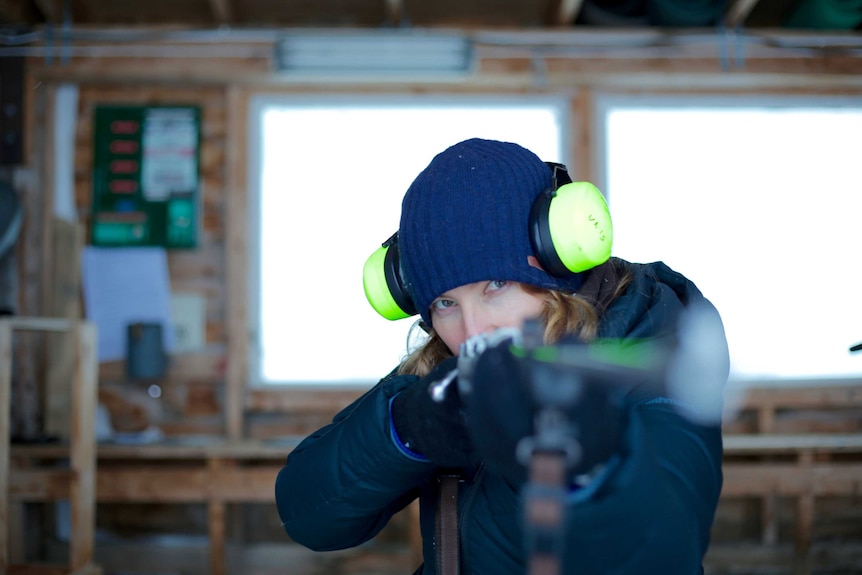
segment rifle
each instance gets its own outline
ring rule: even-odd
[[[667,338],[647,341],[625,340],[604,340],[587,344],[573,340],[551,345],[543,343],[543,325],[537,320],[527,322],[522,330],[506,329],[469,339],[461,348],[457,373],[458,391],[464,398],[472,394],[476,364],[487,350],[504,346],[519,359],[522,376],[526,378],[534,401],[533,434],[522,438],[517,444],[515,459],[528,470],[528,479],[523,491],[524,505],[524,525],[529,575],[558,575],[561,571],[562,550],[565,542],[564,523],[565,503],[570,493],[572,472],[589,460],[576,422],[569,415],[586,394],[598,392],[610,403],[619,402],[630,393],[667,397],[685,408],[680,413],[700,423],[720,423],[723,405],[722,394],[728,372],[728,355],[722,324],[713,307],[705,305],[688,308],[681,317],[677,332]],[[574,484],[585,487],[601,470],[602,465],[588,467],[574,477]],[[454,377],[432,392],[442,393]]]

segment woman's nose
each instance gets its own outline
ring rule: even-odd
[[[488,333],[494,330],[494,326],[491,318],[480,310],[473,308],[462,309],[462,317],[464,334],[466,339],[479,334]]]

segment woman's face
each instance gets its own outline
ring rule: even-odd
[[[436,332],[453,354],[457,355],[461,344],[468,338],[478,334],[489,333],[499,328],[508,327],[522,328],[524,320],[539,317],[544,301],[538,294],[527,293],[518,282],[496,281],[484,281],[464,285],[448,291],[435,299],[431,305],[431,319]]]

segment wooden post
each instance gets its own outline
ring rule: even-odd
[[[9,538],[9,500],[8,496],[10,455],[10,427],[11,421],[10,404],[12,365],[12,325],[6,322],[0,322],[0,575],[5,575],[9,564],[9,554],[8,550]]]
[[[46,304],[46,313],[52,317],[79,320],[82,316],[80,296],[81,285],[80,272],[80,257],[84,235],[83,228],[77,223],[71,223],[55,217],[51,222],[53,229],[52,292],[50,300]],[[75,339],[64,334],[47,334],[44,397],[44,417],[43,428],[47,435],[68,439],[71,428],[69,407],[72,403],[72,390],[69,384],[69,375],[76,368],[74,363],[77,351]]]
[[[594,134],[592,127],[594,104],[594,99],[592,89],[582,87],[571,101],[571,122],[570,126],[572,137],[572,145],[571,156],[568,160],[569,172],[574,181],[588,181],[601,188],[606,187],[606,182],[597,180],[595,145],[593,141]]]
[[[227,435],[230,440],[240,440],[244,435],[244,417],[248,363],[249,332],[248,319],[247,261],[249,254],[247,242],[248,230],[246,224],[248,209],[248,193],[245,170],[248,105],[248,98],[240,88],[233,86],[227,90],[228,115],[226,208],[230,216],[227,220],[225,246],[228,283],[227,296],[228,300],[227,371],[225,408]]]
[[[97,380],[96,331],[94,325],[87,323],[79,323],[72,334],[76,341],[75,372],[72,388],[72,402],[70,460],[71,470],[70,502],[71,512],[71,531],[74,535],[70,539],[70,565],[74,571],[91,564],[93,558],[95,515],[95,464],[96,460],[95,445],[95,412],[98,399]]]

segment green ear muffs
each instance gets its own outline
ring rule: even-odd
[[[363,271],[363,285],[366,297],[373,308],[383,317],[390,320],[396,320],[416,315],[418,312],[403,282],[401,274],[396,233],[388,239],[366,260]]]
[[[582,272],[602,264],[610,258],[613,239],[612,221],[607,203],[603,195],[593,184],[586,182],[574,182],[565,184],[554,190],[548,190],[539,195],[533,203],[530,216],[530,238],[538,260],[546,272],[557,277],[563,277]]]
[[[586,182],[572,182],[564,165],[547,162],[554,173],[552,188],[540,194],[532,204],[529,223],[530,237],[535,254],[544,270],[552,276],[563,278],[588,270],[607,261],[610,257],[613,240],[612,222],[605,198],[593,184]],[[398,249],[398,232],[388,239],[367,259],[363,271],[363,284],[366,297],[373,308],[386,319],[395,320],[409,317],[418,313],[402,277]],[[558,182],[563,184],[556,188]]]

